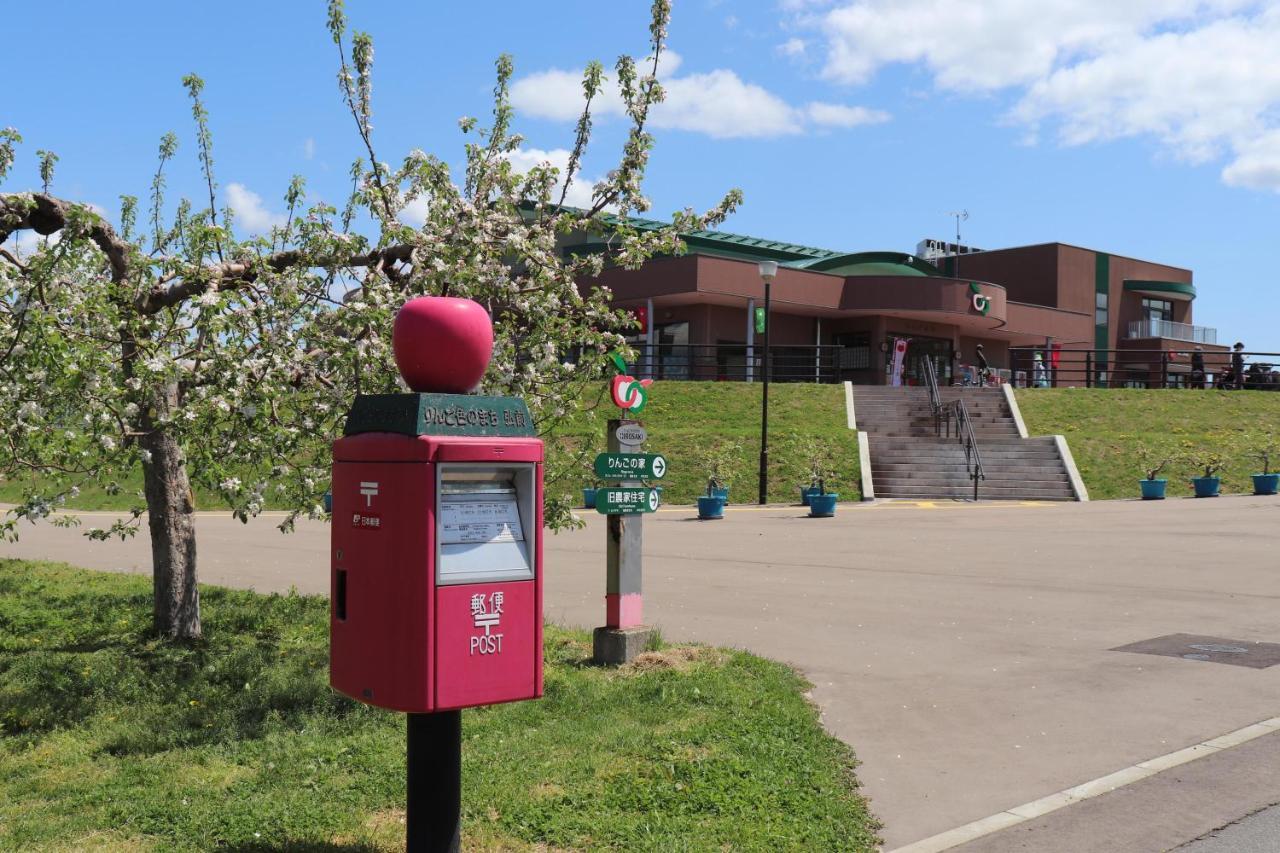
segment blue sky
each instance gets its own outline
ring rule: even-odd
[[[843,250],[912,250],[921,237],[953,235],[949,210],[968,209],[964,242],[991,248],[1057,240],[1193,269],[1198,287],[1195,320],[1254,350],[1280,351],[1280,296],[1270,273],[1280,210],[1280,65],[1272,57],[1280,36],[1280,8],[1246,0],[795,0],[743,3],[726,0],[675,0],[665,78],[672,97],[655,118],[656,146],[646,187],[658,216],[685,206],[708,208],[731,186],[743,189],[747,202],[725,227],[737,232]],[[169,178],[171,197],[201,195],[189,107],[179,78],[192,70],[204,76],[222,202],[231,199],[245,228],[271,221],[291,175],[304,174],[311,194],[341,204],[358,140],[337,92],[335,48],[324,30],[324,2],[225,2],[214,4],[60,2],[5,10],[6,65],[28,75],[0,91],[0,126],[14,126],[27,138],[8,190],[36,187],[35,149],[47,147],[60,155],[54,192],[116,211],[119,193],[146,194],[160,135],[174,129],[183,144]],[[647,2],[401,3],[349,0],[348,16],[375,41],[374,125],[381,158],[395,162],[414,147],[460,163],[459,116],[487,114],[496,55],[509,51],[516,61],[517,128],[526,135],[524,159],[557,158],[571,144],[576,75],[587,61],[646,51]],[[614,164],[625,127],[605,109],[584,167],[588,178]]]

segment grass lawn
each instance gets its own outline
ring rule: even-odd
[[[62,565],[0,559],[0,850],[277,850],[394,850],[403,845],[404,722],[401,715],[370,709],[340,697],[327,687],[327,600],[319,597],[264,595],[215,587],[202,588],[206,640],[194,646],[166,646],[149,639],[150,587],[148,578],[89,572]],[[857,790],[852,752],[821,729],[801,678],[783,665],[737,651],[669,645],[620,670],[591,667],[588,635],[548,627],[545,699],[467,711],[464,715],[464,849],[482,850],[569,849],[684,850],[868,850],[876,844],[875,823]]]
[[[1207,452],[1220,452],[1224,458],[1222,492],[1253,492],[1250,474],[1261,471],[1261,463],[1249,456],[1255,447],[1267,443],[1261,437],[1270,432],[1280,441],[1280,393],[1256,391],[1108,389],[1018,389],[1016,395],[1030,434],[1064,434],[1092,499],[1138,498],[1138,479],[1145,477],[1138,456],[1143,447],[1180,459],[1159,475],[1168,479],[1169,496],[1192,495],[1189,477],[1201,474],[1188,459]],[[1280,465],[1280,458],[1273,458],[1272,466]]]
[[[698,458],[705,448],[717,441],[728,440],[741,444],[728,478],[731,502],[754,503],[758,496],[761,385],[757,383],[656,381],[649,389],[649,402],[638,418],[650,436],[645,449],[667,457],[670,471],[662,482],[664,503],[693,503],[698,495],[706,493],[707,473]],[[839,492],[842,500],[858,500],[861,496],[856,434],[847,428],[843,385],[782,383],[770,385],[769,448],[770,465],[769,494],[770,501],[798,503],[800,483],[808,484],[808,471],[795,443],[798,437],[810,437],[829,446],[835,460],[836,477],[826,488]],[[593,451],[604,452],[604,421],[618,414],[605,395],[602,400],[584,401],[580,415],[566,425],[563,435],[592,442]],[[583,485],[587,485],[588,473],[582,473]]]

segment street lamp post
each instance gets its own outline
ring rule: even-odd
[[[761,442],[759,464],[759,504],[763,505],[767,502],[768,480],[768,398],[770,375],[770,355],[769,340],[771,324],[770,311],[770,298],[771,282],[776,276],[778,265],[776,261],[763,261],[758,263],[758,272],[764,283],[764,319],[763,344],[764,355],[762,368],[763,376],[761,430]]]

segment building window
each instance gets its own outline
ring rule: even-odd
[[[1148,298],[1142,298],[1142,313],[1144,318],[1154,322],[1171,322],[1173,311],[1171,302],[1167,300]]]
[[[658,374],[661,378],[683,380],[690,378],[691,350],[689,343],[689,324],[686,320],[657,326],[655,330],[657,347],[658,365]]]
[[[863,333],[838,334],[834,336],[834,342],[838,345],[843,347],[839,355],[839,368],[846,370],[869,370],[871,366],[870,333]]]
[[[1096,292],[1095,313],[1095,325],[1100,326],[1106,326],[1108,323],[1108,294],[1104,292]]]

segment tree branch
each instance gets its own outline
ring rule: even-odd
[[[112,281],[122,283],[127,275],[130,244],[119,237],[111,225],[104,219],[81,205],[42,193],[0,194],[0,242],[4,242],[12,233],[21,230],[32,230],[45,237],[66,228],[72,209],[79,209],[89,214],[88,236],[106,256],[110,264]]]
[[[414,247],[406,243],[355,255],[317,258],[298,250],[284,250],[250,260],[220,262],[196,267],[179,274],[177,279],[167,276],[133,301],[134,308],[141,314],[154,314],[165,308],[176,306],[209,289],[230,290],[256,281],[265,273],[278,273],[301,266],[312,266],[325,268],[364,267],[376,269],[394,280],[404,275],[393,268],[396,263],[411,264]],[[45,237],[65,228],[69,222],[69,212],[75,208],[85,209],[76,203],[41,193],[0,194],[0,243],[14,232],[29,229]],[[107,257],[110,263],[113,282],[123,282],[127,276],[130,244],[119,237],[110,224],[101,217],[90,213],[89,237]]]
[[[345,257],[315,258],[297,250],[285,250],[248,261],[231,261],[205,266],[187,273],[182,279],[166,285],[158,284],[134,302],[136,310],[143,314],[153,314],[165,308],[180,304],[193,296],[212,288],[218,291],[230,290],[256,281],[266,272],[279,273],[298,266],[337,267],[373,267],[394,278],[389,265],[400,262],[411,263],[413,249],[412,245],[397,245],[363,254]]]

